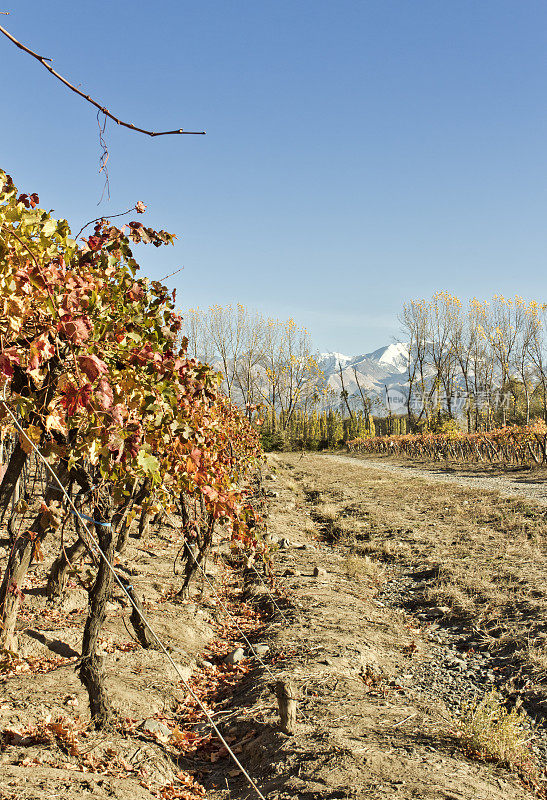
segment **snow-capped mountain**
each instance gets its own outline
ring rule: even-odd
[[[391,367],[398,372],[407,372],[409,349],[408,344],[402,343],[395,343],[379,349],[365,356],[372,360],[376,360],[381,364],[387,367]]]
[[[339,373],[341,365],[344,386],[350,397],[354,395],[359,396],[359,387],[373,399],[377,398],[385,400],[380,405],[385,405],[386,387],[396,399],[397,395],[402,393],[407,380],[408,350],[408,344],[398,342],[378,349],[372,352],[353,357],[349,357],[339,353],[323,353],[319,355],[318,363],[329,386],[339,395],[342,388],[342,381]]]

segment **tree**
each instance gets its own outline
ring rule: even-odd
[[[444,402],[448,416],[452,419],[452,402],[455,386],[455,368],[457,361],[452,345],[454,328],[460,313],[461,304],[458,298],[446,292],[438,292],[433,296],[429,310],[429,349],[432,365],[435,371],[434,385],[438,394],[442,388],[442,399],[437,398],[437,414],[440,422]]]
[[[407,413],[411,428],[415,428],[424,415],[427,419],[426,390],[426,380],[428,349],[429,304],[423,299],[421,300],[413,300],[403,306],[400,322],[405,336],[408,342],[408,353],[407,378],[408,382],[407,401]],[[413,412],[416,404],[421,409],[417,415]],[[416,388],[419,392],[416,398]]]
[[[547,306],[531,300],[528,310],[529,315],[530,335],[529,355],[535,369],[535,373],[541,387],[542,399],[542,412],[544,421],[547,422],[547,369],[545,332],[546,328],[546,314]]]
[[[311,342],[308,331],[297,326],[293,319],[283,322],[269,319],[266,329],[266,337],[263,360],[263,364],[268,384],[260,390],[263,400],[275,414],[279,411],[282,428],[287,428],[294,412],[301,405],[306,403],[317,394],[323,375],[312,352]]]
[[[307,408],[318,400],[323,376],[312,350],[311,340],[307,331],[297,326],[294,320],[283,321],[264,317],[256,312],[251,312],[239,304],[235,306],[213,306],[206,310],[192,309],[186,313],[186,333],[194,335],[194,354],[206,360],[220,370],[224,389],[229,398],[247,409],[252,409],[259,403],[267,408],[274,431],[278,422],[282,429],[286,429],[295,411],[300,408]]]

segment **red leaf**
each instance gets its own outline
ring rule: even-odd
[[[29,197],[26,193],[21,195],[17,198],[17,202],[21,202],[27,208],[34,208],[38,205],[39,201],[39,197],[36,193],[32,193]]]
[[[107,365],[95,355],[91,354],[92,355],[83,355],[78,358],[78,363],[83,372],[85,373],[91,382],[93,382],[100,375],[108,371]]]
[[[111,408],[110,414],[113,420],[116,424],[123,427],[124,421],[124,414],[127,415],[127,411],[125,407],[121,404],[117,404]]]
[[[136,301],[142,298],[144,294],[143,286],[136,282],[134,282],[131,288],[127,293],[127,298],[132,301]]]
[[[91,321],[86,317],[73,318],[69,315],[65,315],[62,320],[57,326],[60,333],[61,333],[74,344],[79,345],[84,343],[88,339],[93,328]]]
[[[69,383],[62,394],[61,400],[61,404],[66,411],[69,417],[74,415],[79,407],[90,408],[90,402],[92,391],[91,383],[86,383],[83,387],[79,388]]]
[[[79,393],[76,387],[72,384],[68,384],[62,394],[61,404],[66,411],[69,417],[73,416],[78,406],[79,398]]]
[[[125,439],[124,446],[124,457],[127,453],[131,458],[136,458],[140,448],[142,437],[134,434]]]
[[[15,364],[19,365],[20,361],[15,348],[11,348],[3,351],[0,355],[0,373],[7,377],[12,377],[14,369],[13,368]]]
[[[90,236],[88,239],[88,245],[91,250],[99,250],[103,243],[103,238],[100,236]]]
[[[37,337],[31,342],[30,347],[29,370],[37,369],[44,361],[49,359],[54,355],[55,351],[54,345],[49,338],[49,334],[46,332]]]
[[[109,410],[112,406],[114,398],[112,387],[106,379],[102,378],[99,382],[95,390],[94,395],[100,407],[105,410]]]
[[[80,390],[79,395],[79,402],[81,406],[87,408],[91,408],[91,403],[90,403],[92,392],[92,388],[90,383],[86,383]]]

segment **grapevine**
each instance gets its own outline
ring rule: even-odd
[[[0,171],[0,374],[4,398],[0,404],[0,434],[9,455],[0,485],[0,509],[4,514],[32,457],[32,443],[47,457],[63,487],[87,503],[99,545],[110,560],[123,547],[131,521],[140,515],[139,531],[144,537],[149,518],[164,509],[180,512],[182,541],[198,541],[202,559],[209,548],[215,526],[222,525],[227,535],[255,547],[253,530],[256,520],[245,483],[260,458],[258,437],[251,422],[221,393],[219,376],[207,365],[187,356],[188,341],[180,335],[182,320],[175,310],[175,297],[159,282],[140,277],[132,247],[141,243],[159,247],[174,243],[175,236],[132,221],[118,229],[107,218],[96,221],[92,234],[76,242],[66,220],[57,220],[40,208],[37,194],[20,194],[7,174]],[[30,528],[14,538],[0,589],[0,648],[11,648],[23,579],[44,538],[65,524],[68,516],[60,489],[50,482],[39,500],[36,517]],[[111,576],[101,561],[89,590],[90,608],[84,632],[80,676],[87,688],[93,717],[98,726],[107,723],[113,713],[104,690],[96,647],[111,589]],[[74,543],[61,551],[51,571],[48,592],[51,598],[64,589],[67,569],[74,556],[90,547],[80,530]],[[185,590],[196,566],[192,562],[185,574]],[[14,413],[23,431],[22,435],[13,424]],[[144,206],[138,202],[134,212],[143,214]]]
[[[429,433],[352,439],[347,445],[350,452],[401,455],[413,458],[424,457],[436,460],[447,459],[458,461],[472,461],[512,465],[541,464],[547,463],[547,425],[541,420],[529,426],[508,426],[488,431],[465,433],[457,430],[439,434]]]

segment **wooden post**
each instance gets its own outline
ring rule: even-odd
[[[276,684],[276,694],[278,702],[281,723],[280,727],[283,732],[289,735],[295,734],[296,728],[297,706],[298,693],[295,686],[289,681],[278,680]]]

